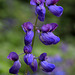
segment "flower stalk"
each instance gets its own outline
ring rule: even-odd
[[[36,31],[36,27],[38,19],[38,13],[37,15],[34,27],[34,35],[32,43],[32,48],[33,48],[35,37]]]

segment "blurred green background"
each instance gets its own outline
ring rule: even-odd
[[[13,64],[13,62],[7,59],[8,54],[13,51],[19,54],[22,53],[23,53],[24,41],[24,36],[25,34],[21,27],[21,26],[24,22],[28,22],[29,21],[33,23],[34,24],[36,16],[35,15],[35,11],[34,6],[30,5],[30,0],[0,0],[0,75],[12,75],[10,74],[9,73],[9,69]],[[62,57],[64,61],[62,62],[66,63],[66,60],[72,60],[72,64],[64,71],[66,71],[66,75],[75,75],[75,0],[60,0],[57,5],[63,6],[64,10],[63,15],[61,17],[57,17],[50,13],[46,7],[46,14],[45,21],[43,22],[38,21],[38,22],[37,26],[41,27],[43,24],[52,23],[57,23],[59,25],[57,29],[53,32],[55,35],[59,36],[61,40],[57,45],[47,46],[43,45],[39,40],[38,34],[36,35],[35,42],[34,46],[33,51],[32,53],[36,56],[39,56],[41,53],[46,52],[48,53],[48,56],[53,56],[57,54],[58,54]],[[25,55],[21,55],[20,57],[21,65],[22,65],[20,71],[19,70],[19,75],[24,75],[24,73],[26,69],[26,65],[23,60],[23,56]],[[68,51],[67,52],[63,52],[60,48],[62,42],[65,43],[67,43],[68,47]],[[36,75],[43,75],[45,75],[41,73],[41,74],[39,72],[39,67],[38,70],[38,74]],[[30,68],[29,70],[31,71],[32,75],[33,73]],[[66,66],[67,68],[67,65]]]

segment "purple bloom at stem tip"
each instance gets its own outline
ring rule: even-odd
[[[39,64],[41,64],[40,67],[44,72],[52,72],[54,70],[55,66],[54,64],[48,63],[47,61],[43,61]]]
[[[24,55],[24,61],[27,65],[31,65],[33,61],[33,55],[31,54],[28,54]]]
[[[21,64],[19,60],[18,60],[14,62],[13,66],[9,69],[9,73],[13,74],[17,74],[18,73],[21,66]]]
[[[15,52],[10,52],[8,56],[6,57],[9,59],[15,61],[17,61],[19,58],[18,54]]]
[[[50,28],[46,25],[44,25],[41,27],[41,31],[44,33],[45,31],[45,33],[49,31]]]

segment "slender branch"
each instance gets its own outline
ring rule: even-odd
[[[17,54],[19,55],[19,56],[23,54],[24,54],[26,53]]]
[[[32,48],[33,48],[35,37],[36,30],[35,29],[37,24],[38,16],[39,15],[37,15],[34,27],[34,35],[32,43]]]

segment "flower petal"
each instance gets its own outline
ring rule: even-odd
[[[40,21],[44,21],[45,17],[45,15],[46,11],[44,6],[42,5],[40,5],[36,7],[35,14],[37,15],[38,13],[38,18]]]
[[[54,23],[49,23],[51,24],[46,24],[46,27],[49,28],[50,33],[51,32],[55,30],[58,26],[58,24]]]
[[[49,11],[55,15],[55,16],[60,17],[62,15],[63,11],[63,7],[54,5],[49,5],[51,6],[48,6]]]
[[[15,61],[17,61],[19,58],[18,54],[16,52],[13,52],[9,53],[10,54],[6,57],[9,59]]]
[[[45,61],[42,61],[41,64],[40,68],[44,71],[47,72],[52,72],[54,70],[55,66],[54,64],[51,64]]]
[[[49,31],[50,27],[49,29],[50,26],[44,25],[41,27],[41,31],[44,33],[45,31],[45,33]]]
[[[43,53],[39,56],[39,60],[44,61],[45,61],[45,57],[47,56],[47,53]]]
[[[31,65],[33,61],[33,55],[31,54],[26,54],[28,55],[24,55],[24,61],[27,65]]]
[[[53,44],[57,44],[60,40],[60,38],[55,35],[51,32],[48,32],[49,37],[52,37],[54,40]]]
[[[31,68],[33,72],[37,71],[38,64],[36,59],[35,58],[30,66],[30,68]]]
[[[48,33],[41,33],[41,35],[39,37],[40,41],[44,44],[46,45],[50,45],[54,43],[53,42],[55,41],[52,35],[50,38]]]
[[[46,6],[48,6],[56,4],[59,0],[46,0]]]
[[[25,46],[26,45],[30,45],[32,42],[34,36],[34,32],[32,31],[28,31],[25,36],[24,39]]]
[[[28,45],[29,46],[24,46],[24,53],[27,53],[25,54],[30,53],[32,52],[32,46]]]
[[[30,3],[32,5],[37,5],[44,4],[45,0],[31,0]]]
[[[9,69],[9,73],[13,74],[17,74],[18,73],[21,66],[21,64],[19,60],[18,60],[14,62],[13,66]]]
[[[31,22],[27,22],[22,25],[22,29],[25,31],[23,32],[30,31],[33,29],[33,24]]]

